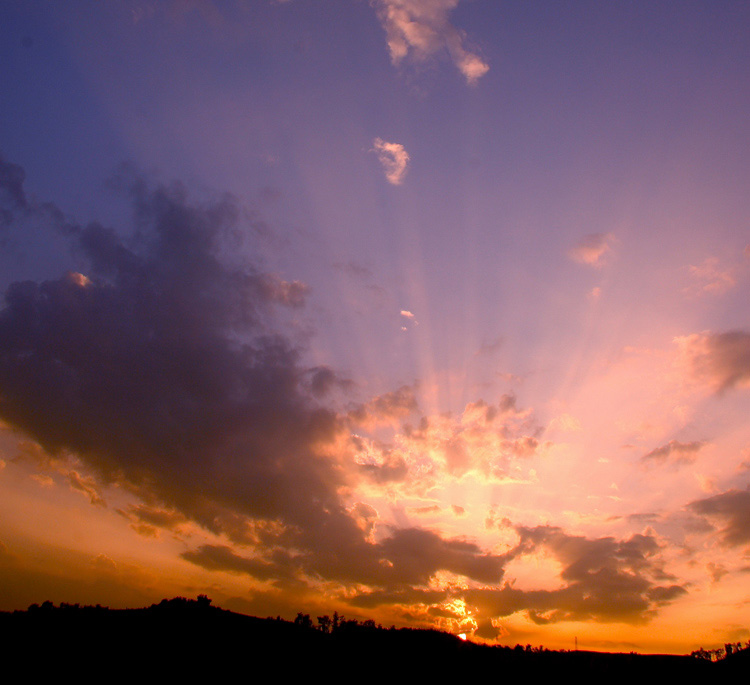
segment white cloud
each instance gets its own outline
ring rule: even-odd
[[[387,181],[394,185],[400,185],[404,179],[410,157],[402,144],[384,141],[380,138],[375,138],[373,142],[374,146],[374,151],[377,152],[379,160],[383,166]]]
[[[386,32],[386,38],[392,62],[396,66],[408,56],[418,61],[424,61],[442,49],[447,50],[456,66],[466,79],[468,84],[473,85],[489,70],[489,66],[476,54],[467,49],[465,33],[452,25],[448,19],[449,14],[458,4],[459,0],[373,0],[380,20]]]

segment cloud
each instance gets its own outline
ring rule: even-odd
[[[502,587],[452,588],[442,591],[413,589],[400,591],[376,591],[360,594],[351,601],[355,606],[370,607],[392,604],[417,604],[439,606],[450,600],[462,600],[481,624],[522,611],[538,625],[563,621],[613,621],[638,624],[648,622],[662,605],[668,604],[686,593],[686,589],[663,571],[660,553],[661,547],[653,536],[636,534],[625,540],[617,540],[611,537],[591,538],[569,534],[557,527],[547,526],[528,527],[518,526],[519,543],[504,555],[485,558],[483,570],[475,557],[471,555],[462,566],[460,553],[453,563],[455,572],[480,580],[487,574],[486,584],[497,584],[497,579],[490,580],[495,573],[504,574],[505,566],[514,559],[544,551],[552,555],[561,565],[560,588],[551,590],[519,590],[507,581]],[[420,536],[404,535],[403,540],[413,545],[413,553],[425,552],[438,543],[419,540]]]
[[[577,262],[597,268],[603,267],[606,255],[611,251],[614,238],[612,234],[595,233],[586,236],[572,248],[568,252],[568,256],[573,260]]]
[[[133,230],[66,223],[61,212],[29,206],[41,228],[65,239],[78,262],[55,279],[16,281],[7,288],[0,316],[0,418],[17,432],[27,435],[62,464],[70,454],[82,463],[88,475],[69,472],[69,483],[95,501],[101,488],[112,483],[141,501],[119,510],[139,533],[154,536],[161,527],[181,535],[182,526],[196,525],[230,544],[208,544],[184,553],[184,559],[208,569],[243,573],[261,580],[304,582],[305,578],[391,589],[410,583],[423,584],[442,569],[483,582],[495,582],[502,576],[502,558],[486,553],[475,543],[416,528],[382,530],[376,541],[371,538],[376,512],[367,505],[348,509],[343,496],[362,480],[378,485],[403,479],[407,466],[403,456],[374,442],[379,461],[361,464],[352,427],[362,423],[375,427],[397,425],[418,410],[414,389],[406,385],[341,413],[321,405],[321,397],[341,380],[327,367],[306,368],[300,361],[302,354],[283,333],[275,315],[279,307],[304,307],[303,290],[259,269],[248,231],[243,233],[239,203],[227,196],[195,204],[180,184],[156,185],[125,171],[115,186],[130,199],[135,219]]]
[[[408,509],[409,513],[419,516],[423,515],[436,514],[442,512],[442,507],[436,504],[434,505],[429,505],[421,507],[411,507]]]
[[[715,334],[708,332],[681,337],[675,339],[680,348],[681,357],[689,372],[695,379],[707,384],[720,393],[736,387],[747,387],[750,382],[750,333],[739,330]]]
[[[71,488],[85,494],[93,505],[106,506],[106,503],[99,493],[96,482],[93,478],[82,476],[75,471],[68,472],[68,480]]]
[[[660,606],[685,592],[662,572],[657,541],[648,535],[590,540],[552,527],[516,528],[519,545],[501,554],[474,541],[416,527],[389,527],[372,505],[357,501],[357,487],[377,492],[428,491],[447,477],[522,482],[530,479],[528,464],[547,447],[532,410],[519,408],[514,395],[469,403],[459,415],[421,416],[414,387],[408,385],[338,410],[329,401],[331,388],[349,388],[333,369],[305,364],[303,353],[284,332],[278,310],[305,307],[306,287],[265,272],[238,202],[227,195],[195,203],[181,184],[153,184],[136,174],[123,172],[117,187],[132,203],[134,226],[113,228],[97,223],[78,225],[67,221],[56,207],[28,202],[21,210],[69,246],[72,261],[47,281],[18,280],[8,286],[0,316],[0,419],[15,431],[30,437],[62,464],[69,456],[82,464],[80,471],[67,471],[69,484],[95,500],[109,483],[136,500],[118,511],[142,534],[153,535],[161,528],[183,538],[200,526],[210,541],[183,552],[183,559],[206,570],[242,574],[262,585],[325,583],[337,600],[361,607],[400,602],[431,603],[435,614],[446,598],[459,596],[480,609],[483,620],[521,609],[535,622],[570,620],[646,621]],[[553,555],[562,567],[560,589],[519,591],[502,585],[510,561],[539,551]],[[444,573],[460,577],[477,589],[433,590]],[[464,516],[463,508],[443,506],[443,515]],[[25,198],[23,187],[10,183],[14,196]],[[356,434],[361,427],[375,431],[376,438]]]
[[[528,460],[548,446],[539,440],[540,428],[535,423],[530,410],[518,410],[514,395],[505,395],[494,405],[481,400],[467,404],[459,416],[443,415],[422,417],[417,425],[405,427],[399,436],[395,452],[403,455],[406,462],[413,471],[420,474],[419,482],[424,486],[429,482],[428,474],[437,481],[444,477],[460,478],[471,473],[475,477],[490,481],[524,480],[528,476],[520,470],[519,462]]]
[[[132,521],[131,527],[139,533],[151,537],[155,537],[159,528],[166,529],[175,532],[179,531],[181,525],[187,522],[186,517],[178,511],[163,509],[143,504],[130,505],[124,510],[118,510],[119,514]]]
[[[413,386],[404,385],[396,390],[374,397],[369,401],[356,407],[349,412],[348,417],[352,424],[370,427],[381,425],[394,425],[418,411],[419,407]]]
[[[184,551],[180,556],[185,560],[209,570],[222,571],[232,573],[249,575],[260,580],[267,580],[271,578],[278,578],[282,573],[282,569],[276,564],[269,563],[255,559],[247,558],[238,555],[229,547],[222,545],[211,545],[207,544],[201,546],[196,550]],[[283,576],[288,574],[288,565],[283,572]]]
[[[686,294],[704,294],[719,295],[726,292],[736,285],[736,280],[732,269],[720,267],[718,258],[710,257],[698,265],[689,265],[689,272],[696,285],[685,289]]]
[[[664,463],[668,462],[678,464],[686,464],[694,462],[700,449],[705,446],[705,442],[697,441],[686,443],[682,443],[675,440],[670,440],[667,444],[657,447],[641,457],[641,462],[653,462]]]
[[[8,225],[11,221],[16,211],[28,209],[28,201],[24,190],[25,172],[19,165],[7,162],[0,155],[0,227]]]
[[[385,141],[380,138],[375,138],[373,142],[374,146],[374,150],[377,154],[378,158],[384,169],[387,181],[393,185],[401,185],[405,176],[410,158],[403,145]]]
[[[540,526],[534,528],[516,527],[520,539],[516,548],[507,554],[510,558],[544,549],[553,555],[563,567],[560,575],[562,586],[555,590],[518,590],[508,585],[498,590],[470,590],[463,594],[468,604],[477,607],[482,616],[506,616],[524,609],[532,621],[539,624],[568,620],[620,621],[630,623],[642,623],[648,621],[655,613],[658,606],[672,601],[687,591],[677,584],[661,585],[671,578],[663,572],[659,556],[660,546],[651,535],[635,535],[620,541],[610,537],[592,539],[569,534],[556,527]]]
[[[715,496],[691,502],[688,506],[689,510],[708,519],[717,519],[726,525],[720,531],[723,543],[729,546],[741,546],[750,543],[750,491],[731,489]]]
[[[458,4],[459,0],[373,0],[379,17],[385,31],[389,51],[393,65],[399,65],[405,58],[409,57],[418,62],[424,61],[441,51],[446,50],[456,66],[463,75],[469,85],[474,85],[489,69],[487,63],[478,55],[467,48],[465,34],[450,23],[448,17],[451,12]]]
[[[190,203],[181,184],[152,187],[141,177],[123,174],[118,185],[131,201],[138,230],[121,232],[98,224],[64,226],[67,240],[82,263],[78,270],[86,279],[66,275],[42,282],[18,281],[8,287],[0,317],[0,416],[15,429],[33,437],[49,454],[76,454],[102,482],[119,482],[182,513],[213,532],[240,536],[227,511],[246,517],[304,523],[306,530],[339,511],[337,491],[343,478],[335,463],[321,455],[321,448],[338,433],[335,414],[318,406],[306,392],[308,376],[298,363],[299,351],[273,328],[275,307],[301,307],[304,289],[258,270],[253,259],[229,261],[227,245],[237,252],[242,212],[234,199],[227,196],[200,205]],[[52,233],[62,231],[49,212],[37,212]],[[70,483],[81,490],[85,484],[79,477]]]

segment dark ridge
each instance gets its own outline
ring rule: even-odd
[[[247,616],[215,607],[204,594],[195,600],[178,597],[141,609],[112,610],[106,607],[63,604],[56,608],[50,601],[22,611],[0,613],[0,633],[5,654],[13,660],[50,674],[74,671],[87,674],[92,680],[116,672],[122,677],[258,677],[323,673],[371,678],[437,677],[443,682],[448,677],[503,677],[571,674],[634,677],[644,674],[666,676],[745,673],[750,651],[736,648],[718,663],[698,656],[652,655],[540,649],[479,645],[436,630],[383,628],[372,621],[357,622],[336,615],[319,617],[315,626],[309,615],[299,613],[295,621]]]

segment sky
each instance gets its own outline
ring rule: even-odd
[[[22,609],[45,600],[137,607],[168,597],[207,594],[221,607],[259,616],[339,614],[389,625],[434,627],[490,643],[605,650],[682,653],[750,639],[750,191],[750,3],[443,0],[129,0],[50,2],[30,0],[0,6],[0,610]]]

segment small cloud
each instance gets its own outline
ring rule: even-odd
[[[490,341],[486,341],[482,343],[479,349],[474,355],[477,356],[491,355],[499,351],[505,343],[505,339],[503,337],[499,337],[495,339]]]
[[[374,146],[374,150],[377,154],[378,158],[384,169],[387,181],[393,185],[400,185],[405,177],[410,157],[402,144],[389,142],[385,141],[380,138],[375,138],[373,142]]]
[[[451,505],[451,507],[455,516],[460,517],[461,517],[465,516],[466,512],[465,508],[454,504],[455,505]]]
[[[106,506],[106,503],[98,491],[96,484],[93,478],[79,475],[76,471],[71,471],[67,474],[70,487],[86,495],[89,499],[92,505]]]
[[[102,571],[109,572],[113,572],[117,571],[117,564],[109,557],[102,553],[91,559],[91,565],[95,568]]]
[[[70,282],[79,287],[84,288],[90,285],[91,283],[90,279],[84,275],[80,273],[76,272],[71,272],[67,275]]]
[[[43,474],[35,474],[30,477],[34,480],[42,487],[47,489],[54,488],[55,484],[54,480],[50,476]]]
[[[695,461],[698,452],[705,444],[704,442],[696,441],[684,443],[674,440],[670,440],[667,444],[657,447],[641,457],[641,462],[650,462],[684,464],[691,463]]]
[[[602,293],[602,288],[597,286],[597,287],[592,288],[590,292],[588,293],[587,298],[591,303],[595,303],[599,301]]]
[[[568,256],[575,261],[587,265],[597,268],[603,267],[606,255],[612,250],[612,245],[615,237],[611,234],[596,233],[587,235],[572,248],[568,252]]]
[[[460,0],[373,0],[378,16],[386,32],[386,39],[392,63],[397,67],[407,56],[418,62],[423,62],[443,50],[447,51],[455,65],[463,75],[469,85],[475,85],[478,81],[489,69],[488,64],[477,54],[467,48],[465,33],[452,25],[448,19],[449,14],[457,5]]]
[[[407,310],[401,310],[400,314],[404,317],[411,319],[414,319],[414,314],[411,312]]]
[[[731,289],[736,283],[732,268],[722,268],[717,257],[709,257],[698,265],[689,265],[689,271],[690,275],[694,282],[693,286],[684,289],[684,293],[699,295],[704,294],[719,295],[724,293]]]
[[[428,505],[430,506],[416,507],[412,507],[408,509],[409,513],[416,515],[425,515],[436,514],[441,511],[441,507],[438,505]]]

